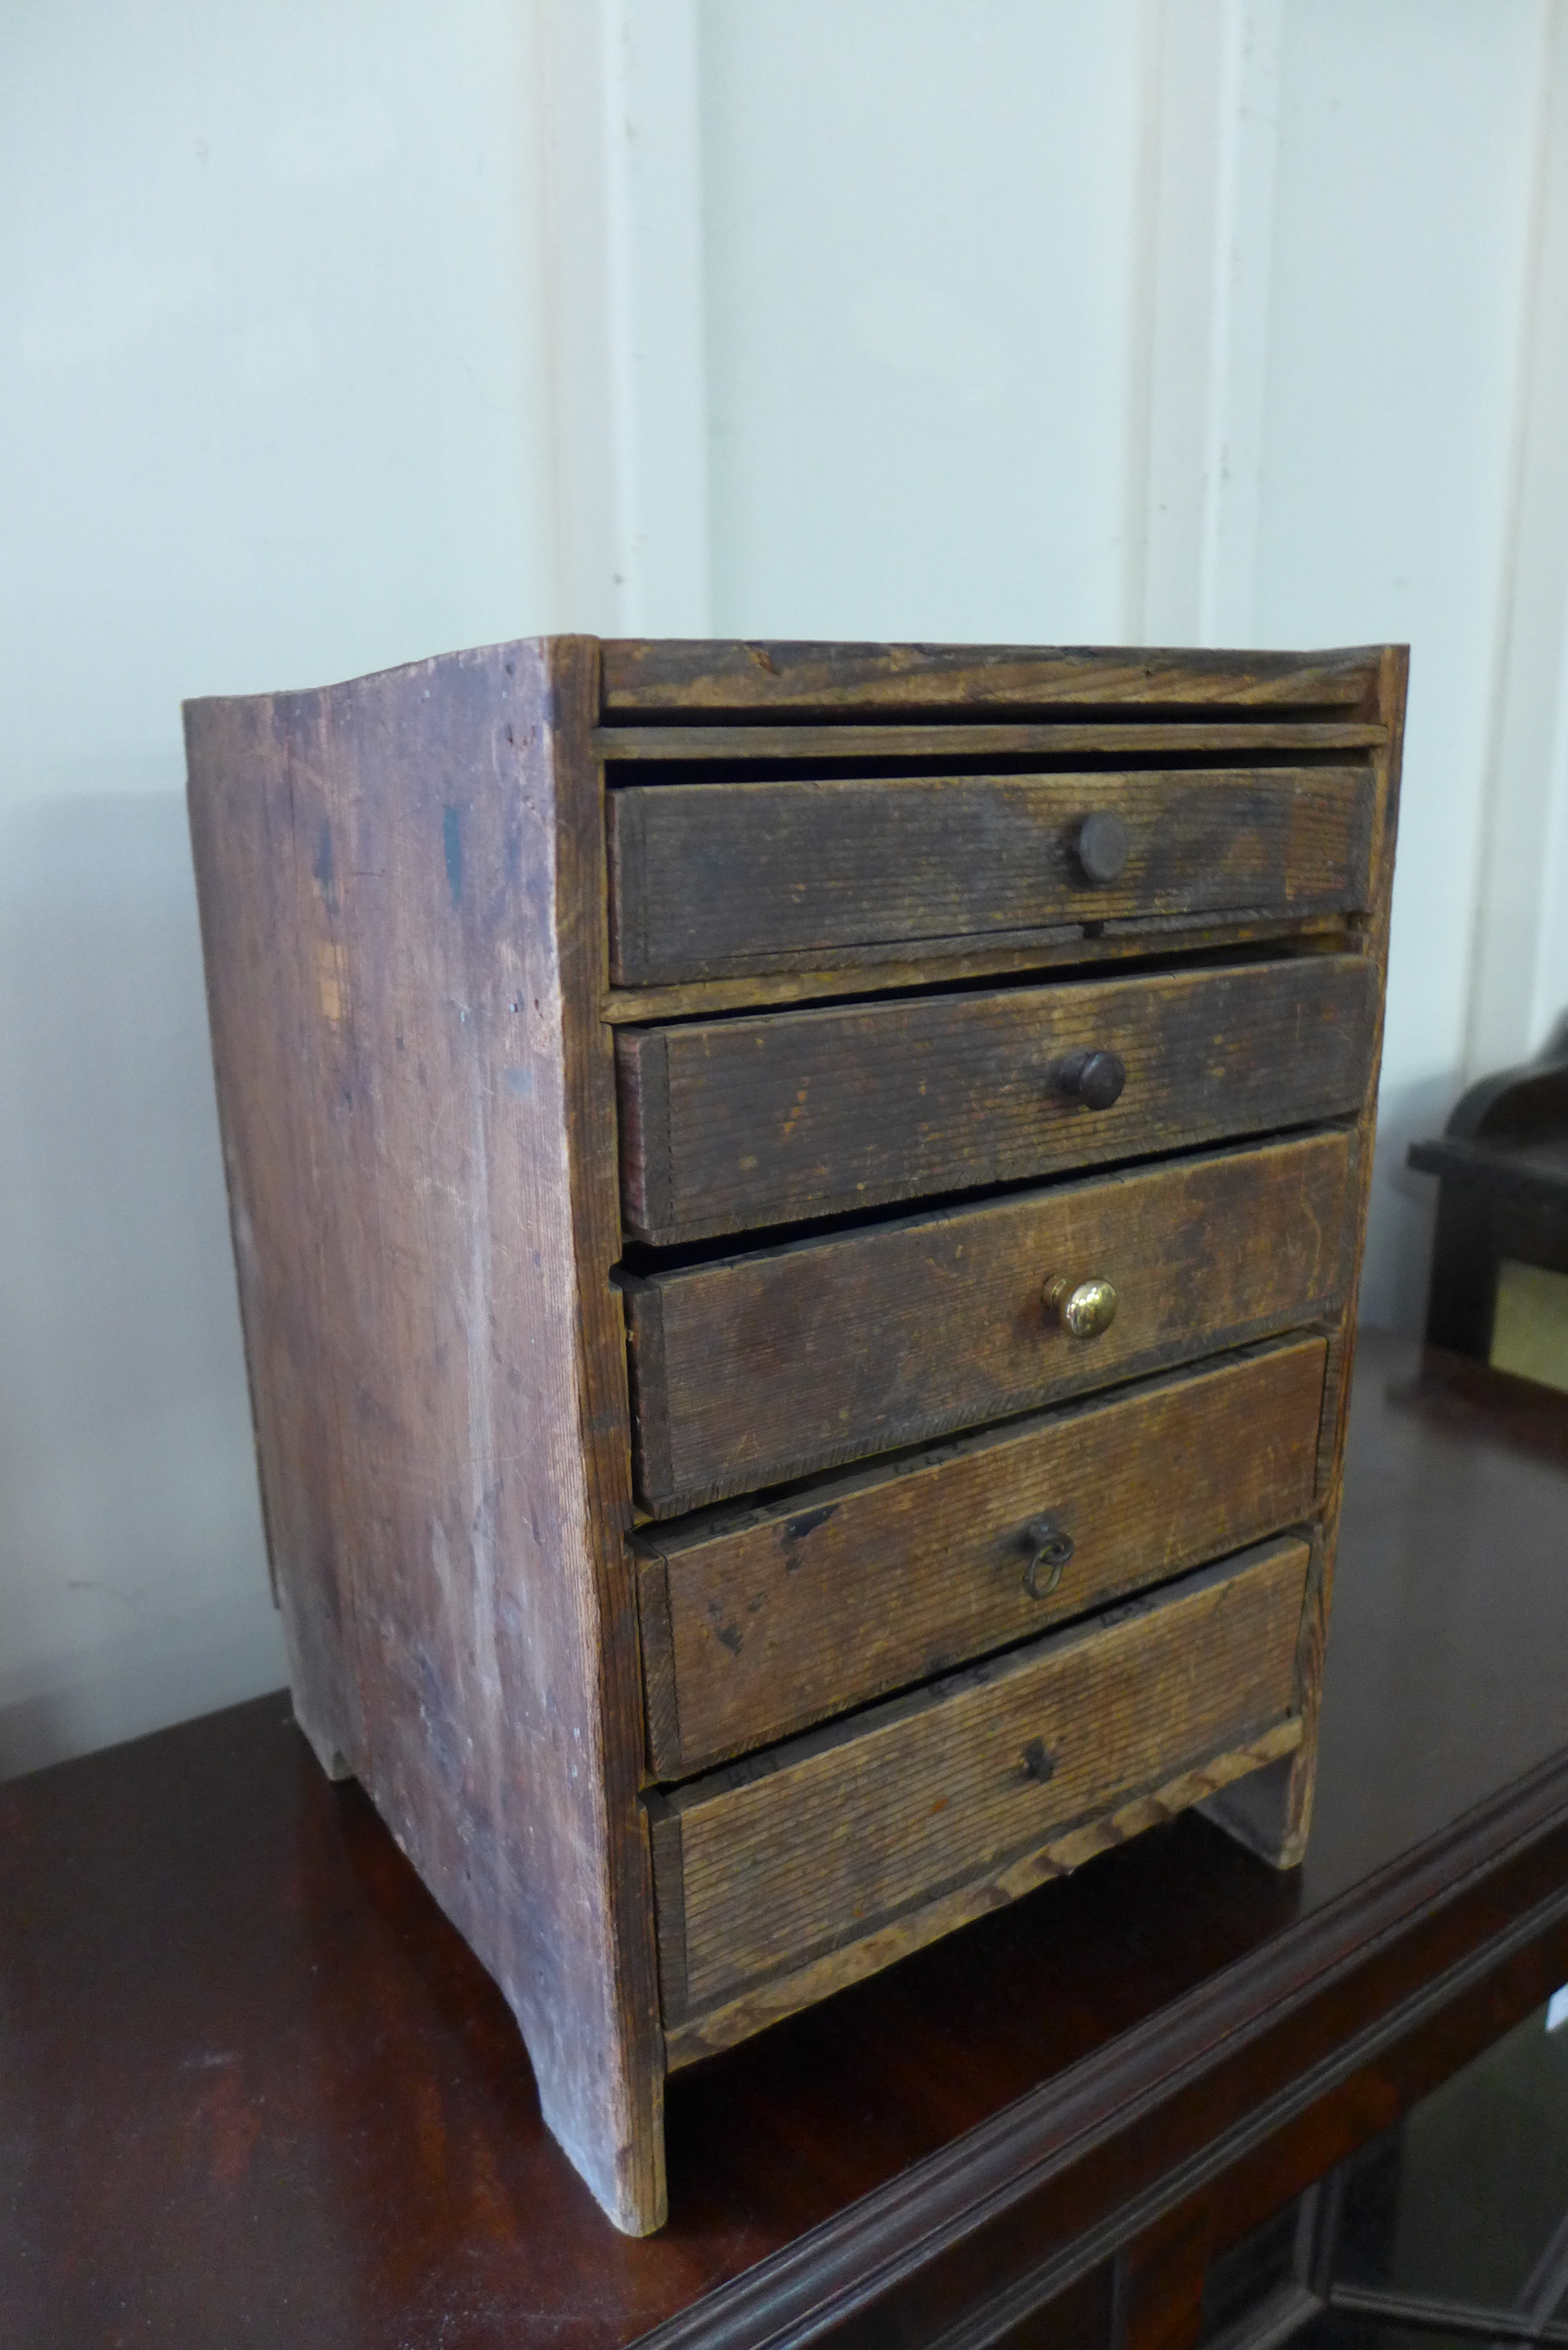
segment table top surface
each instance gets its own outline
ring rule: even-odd
[[[419,1883],[357,1787],[327,1783],[279,1695],[0,1787],[0,2332],[7,2342],[532,2345],[607,2350],[666,2322],[894,2181],[906,2182],[992,2117],[1079,2077],[1087,2062],[1332,1912],[1350,1893],[1567,1750],[1568,1411],[1561,1397],[1367,1333],[1356,1372],[1314,1822],[1305,1866],[1280,1877],[1189,1814],[670,2083],[667,2099],[670,2223],[642,2242],[617,2235],[542,2127],[527,2058],[499,1993]]]

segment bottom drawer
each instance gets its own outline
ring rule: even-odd
[[[836,1974],[844,1981],[1082,1858],[1296,1742],[1297,1647],[1310,1552],[1305,1539],[1289,1536],[1200,1571],[1146,1598],[649,1800],[663,2010],[672,2064],[704,2052],[835,1986],[816,1961],[881,1935],[883,1946]],[[680,2033],[681,2022],[729,2008],[718,2028]],[[774,1991],[747,2008],[748,1991],[772,1983]],[[1168,1789],[1184,1775],[1194,1782],[1179,1797]],[[1140,1799],[1147,1816],[1123,1816]]]

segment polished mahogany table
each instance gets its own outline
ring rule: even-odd
[[[1369,1334],[1358,1363],[1315,1821],[1306,1866],[1281,1877],[1189,1814],[677,2079],[669,2089],[670,2226],[643,2242],[617,2236],[542,2129],[526,2056],[496,1991],[414,1877],[358,1790],[323,1778],[277,1695],[0,1787],[0,2342],[10,2345],[533,2346],[602,2350],[652,2334],[659,2344],[1190,2343],[1205,2262],[1534,2007],[1568,1972],[1568,1399]]]

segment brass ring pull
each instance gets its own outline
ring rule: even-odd
[[[1023,1539],[1028,1556],[1023,1577],[1024,1589],[1033,1599],[1044,1600],[1059,1586],[1065,1566],[1074,1555],[1075,1541],[1053,1513],[1043,1513],[1030,1520],[1023,1529]]]
[[[1117,1294],[1109,1280],[1095,1277],[1075,1284],[1067,1275],[1048,1278],[1043,1292],[1044,1305],[1074,1339],[1085,1340],[1100,1336],[1112,1325],[1117,1307]]]

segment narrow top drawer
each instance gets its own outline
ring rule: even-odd
[[[823,641],[818,640],[607,639],[601,645],[601,710],[607,720],[654,713],[710,722],[725,714],[787,718],[916,712],[925,716],[1116,711],[1147,720],[1174,713],[1275,712],[1376,714],[1379,675],[1386,650],[1375,646],[1303,651]]]
[[[1191,920],[1317,916],[1362,910],[1368,902],[1375,783],[1369,767],[1348,764],[1085,774],[940,775],[633,785],[608,793],[612,980],[620,986],[667,983],[870,962],[979,939],[996,945],[1073,934],[1085,923],[1156,928]]]

